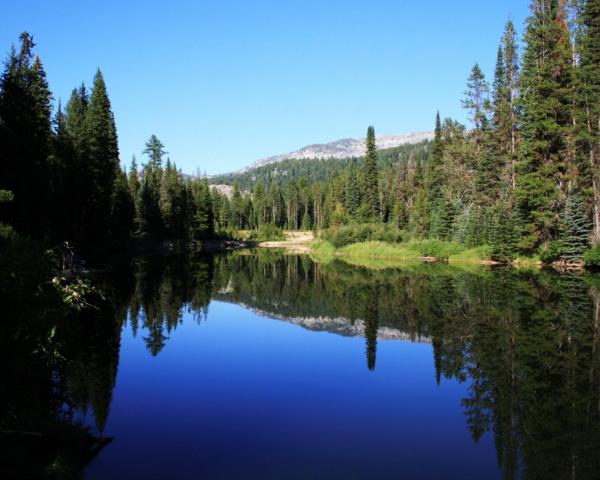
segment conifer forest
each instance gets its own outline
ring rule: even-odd
[[[385,53],[353,45],[347,51],[334,42],[351,40],[409,38],[411,49],[429,48],[440,36],[419,44],[449,8],[445,1],[424,14],[433,18],[431,26],[398,22],[398,31],[390,31],[386,14],[398,6],[386,0],[366,14],[359,5],[319,5],[319,11],[304,19],[308,5],[295,5],[292,14],[281,3],[234,1],[235,8],[179,0],[158,15],[152,5],[142,12],[121,4],[117,10],[156,21],[164,15],[164,39],[159,28],[130,42],[120,53],[96,38],[89,52],[107,62],[64,87],[68,62],[55,64],[60,28],[38,35],[32,25],[0,48],[5,54],[0,74],[0,479],[188,478],[600,480],[600,0],[531,0],[522,6],[524,22],[486,13],[490,5],[451,4],[455,17],[498,23],[495,45],[469,40],[489,55],[464,72],[464,89],[442,93],[460,106],[449,116],[448,104],[423,108],[428,131],[383,135],[379,130],[377,113],[386,110],[374,100],[365,111],[362,103],[390,83],[372,84],[363,80],[391,72],[380,62]],[[275,148],[280,132],[296,130],[309,110],[313,122],[330,114],[331,125],[358,112],[372,112],[372,118],[360,118],[361,137],[310,145],[292,153],[244,160],[244,165],[212,160],[217,150],[239,156],[243,134],[213,135],[223,118],[235,125],[252,117]],[[142,45],[169,44],[138,79],[160,78],[164,88],[145,101],[165,110],[158,97],[176,91],[184,100],[163,114],[183,132],[149,128],[123,90]],[[174,116],[205,89],[209,98],[230,87],[223,111]],[[278,117],[261,125],[259,83],[272,75],[281,84],[271,88]],[[348,109],[336,116],[336,106],[302,110],[291,98],[347,98]],[[305,68],[322,57],[332,62],[329,41],[353,75]],[[86,14],[87,29],[109,22],[89,6],[68,15]],[[196,147],[192,161],[172,140],[193,134]],[[241,76],[222,77],[220,67],[235,63]],[[405,77],[420,77],[419,65],[406,65]],[[202,56],[188,40],[202,39],[207,49]],[[422,14],[423,5],[402,5],[415,15]],[[288,49],[291,32],[307,32]],[[127,29],[113,17],[117,39]],[[132,157],[130,140],[143,129]],[[173,79],[184,72],[190,83],[179,85]],[[21,6],[1,7],[15,18]],[[441,62],[436,85],[446,85]],[[367,52],[374,64],[353,60]],[[364,98],[349,87],[360,84]],[[298,68],[286,71],[291,56]]]

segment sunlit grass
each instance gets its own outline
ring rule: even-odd
[[[492,246],[484,245],[468,248],[459,243],[436,240],[416,240],[399,243],[390,243],[378,241],[370,241],[350,244],[337,249],[329,242],[320,239],[311,243],[311,255],[319,262],[326,263],[335,258],[339,258],[349,264],[375,269],[393,268],[398,267],[406,268],[412,265],[422,264],[424,260],[429,259],[455,264],[468,264],[477,265],[491,263]],[[532,257],[518,257],[513,264],[520,267],[533,267],[539,265],[540,261],[538,256]]]

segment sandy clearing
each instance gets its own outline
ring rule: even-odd
[[[284,232],[287,240],[277,241],[262,242],[258,244],[258,247],[265,248],[284,248],[295,253],[310,253],[310,244],[313,240],[314,236],[312,231],[301,231],[299,232],[293,231]]]

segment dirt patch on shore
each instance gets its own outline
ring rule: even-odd
[[[314,239],[313,231],[307,231],[297,232],[284,232],[287,240],[262,242],[257,245],[262,248],[284,248],[294,253],[299,253],[306,254],[310,252],[310,244]]]

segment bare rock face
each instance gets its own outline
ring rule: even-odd
[[[319,158],[323,159],[334,158],[340,159],[344,158],[359,157],[365,155],[366,145],[366,138],[357,139],[347,138],[324,144],[315,144],[307,146],[293,152],[274,156],[259,160],[242,170],[241,172],[247,171],[261,166],[279,162],[288,159],[296,159]],[[431,140],[433,137],[433,132],[412,132],[394,135],[380,135],[376,136],[377,149],[384,149],[391,148],[406,144],[414,144],[426,140]]]
[[[233,195],[234,188],[230,185],[220,184],[212,185],[213,184],[209,185],[210,190],[216,191],[220,194],[225,196],[229,199],[231,199]]]

